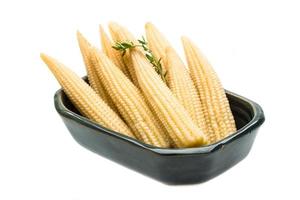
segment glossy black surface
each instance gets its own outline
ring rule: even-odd
[[[257,104],[247,99],[233,93],[227,91],[227,95],[234,115],[238,131],[217,143],[204,147],[180,149],[167,149],[157,148],[127,137],[99,125],[80,115],[70,102],[62,90],[58,90],[55,95],[55,106],[62,119],[76,141],[83,146],[92,151],[100,155],[155,179],[168,184],[187,184],[204,182],[220,174],[236,164],[248,155],[253,143],[259,127],[264,121],[264,115],[261,107]]]

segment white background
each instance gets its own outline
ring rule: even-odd
[[[41,199],[52,200],[69,199],[73,200],[94,199],[204,199],[252,199],[262,198],[299,199],[299,140],[300,100],[299,96],[300,74],[300,7],[297,1],[182,1],[140,1],[117,1],[113,0],[83,1],[10,1],[0,1],[0,89],[1,93],[0,104],[0,199],[6,200],[15,199]],[[59,59],[81,75],[85,74],[76,39],[76,30],[79,30],[95,44],[99,45],[98,24],[106,24],[110,21],[116,21],[126,26],[138,36],[142,36],[144,23],[150,20],[164,32],[182,54],[179,37],[185,34],[195,41],[210,60],[222,80],[224,87],[258,102],[264,109],[267,121],[261,128],[252,150],[247,158],[233,168],[216,178],[203,184],[187,186],[168,186],[146,177],[103,158],[81,147],[74,141],[53,107],[53,94],[60,87],[38,56],[42,51]]]

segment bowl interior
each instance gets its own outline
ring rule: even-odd
[[[242,128],[246,125],[252,120],[254,116],[254,112],[252,107],[248,102],[242,101],[238,98],[232,95],[227,93],[227,97],[228,97],[231,109],[236,123],[237,129],[241,129]],[[64,106],[69,110],[83,117],[80,113],[74,106],[62,90],[62,94],[61,99]]]

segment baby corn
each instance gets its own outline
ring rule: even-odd
[[[118,51],[112,48],[113,45],[108,36],[105,32],[102,26],[99,27],[99,28],[101,43],[103,52],[105,53],[107,57],[111,59],[117,67],[119,67],[124,74],[129,77],[129,73],[126,68],[126,66],[123,61],[121,52]]]
[[[100,81],[96,74],[95,69],[94,63],[92,61],[90,54],[89,49],[91,45],[83,36],[78,30],[77,35],[77,37],[80,49],[85,65],[87,72],[89,83],[90,85],[101,98],[115,111],[116,111],[116,108],[109,96],[105,90],[102,83]]]
[[[182,40],[187,60],[190,70],[192,78],[200,95],[201,102],[203,103],[203,111],[206,119],[206,123],[208,127],[209,141],[211,143],[215,142],[223,138],[236,131],[236,128],[233,116],[224,90],[217,76],[212,67],[204,56],[196,46],[187,38],[183,37]]]
[[[105,127],[121,133],[130,137],[135,138],[130,130],[127,126],[111,108],[95,93],[95,91],[78,76],[68,68],[54,59],[44,54],[40,54],[42,59],[48,66],[48,67],[56,78],[71,101],[81,114]]]
[[[211,65],[198,48],[188,39],[183,36],[182,41],[186,58],[189,68],[186,67],[184,63],[165,37],[152,23],[145,23],[146,41],[143,36],[138,40],[124,27],[116,23],[109,23],[110,38],[101,25],[99,29],[102,51],[93,46],[77,31],[77,38],[87,73],[89,84],[76,75],[73,71],[49,56],[41,54],[41,58],[48,66],[62,87],[69,99],[82,115],[103,126],[156,147],[169,148],[181,148],[196,147],[214,143],[226,137],[236,131],[236,126],[226,94],[218,77]]]
[[[182,105],[183,105],[199,128],[205,133],[207,132],[204,115],[202,111],[202,105],[196,88],[191,78],[187,69],[182,61],[175,51],[170,47],[166,47],[166,65],[168,69],[167,79],[168,85],[170,89],[177,98]]]
[[[93,49],[93,58],[97,65],[96,70],[97,74],[104,86],[111,96],[112,99],[117,107],[119,112],[128,125],[134,132],[135,136],[140,140],[146,143],[159,147],[169,147],[170,145],[158,123],[156,121],[154,116],[151,112],[144,100],[142,95],[136,86],[121,72],[119,68],[114,65],[103,53],[99,52],[95,49]]]
[[[206,144],[206,140],[205,136],[201,130],[194,124],[191,118],[187,112],[184,108],[178,101],[169,89],[155,72],[150,63],[146,59],[142,52],[136,50],[132,50],[131,55],[132,60],[136,73],[139,85],[142,91],[148,102],[152,107],[159,117],[166,129],[168,134],[172,139],[174,143],[177,147],[187,147],[200,146]]]
[[[207,132],[206,128],[205,119],[202,110],[201,102],[199,96],[192,80],[187,69],[186,68],[180,58],[170,45],[166,38],[163,35],[152,23],[146,23],[145,27],[146,31],[146,35],[150,48],[155,56],[162,58],[164,66],[168,71],[167,76],[167,84],[173,93],[179,101],[186,109],[189,113],[193,120],[204,133]]]
[[[109,29],[113,39],[115,42],[119,42],[122,41],[122,42],[126,41],[131,43],[131,42],[136,45],[140,45],[140,44],[135,38],[127,29],[120,25],[112,22],[112,23],[109,24]],[[123,56],[123,60],[125,61],[127,68],[131,78],[131,80],[138,89],[139,87],[139,85],[136,76],[135,70],[133,66],[132,60],[130,55],[130,51]],[[156,120],[164,130],[165,128],[160,120],[159,119],[158,121],[159,117],[157,114],[145,99],[144,94],[143,97],[151,111],[154,115]],[[139,47],[135,48],[133,48],[137,51],[140,51],[144,53],[144,51]],[[172,144],[170,145],[174,146],[173,142],[171,141]]]
[[[109,25],[109,29],[114,42],[120,42],[129,41],[133,43],[134,44],[139,44],[138,42],[132,34],[125,28],[116,23],[112,22]],[[133,83],[138,87],[136,75],[134,69],[130,55],[126,53],[127,54],[123,55],[123,60],[130,75],[130,77]]]
[[[165,51],[166,47],[170,47],[171,46],[167,39],[163,36],[163,35],[152,23],[148,22],[145,26],[146,37],[150,48],[155,57],[162,60],[163,67],[165,67]],[[164,70],[166,70],[165,68]]]

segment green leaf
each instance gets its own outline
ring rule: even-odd
[[[122,43],[121,44],[124,49],[133,48],[133,45],[129,43],[124,42]]]
[[[144,45],[142,45],[143,50],[145,51],[149,51],[148,47]]]
[[[144,55],[147,57],[147,58],[151,63],[155,61],[154,60],[152,56],[153,55],[147,54]]]

